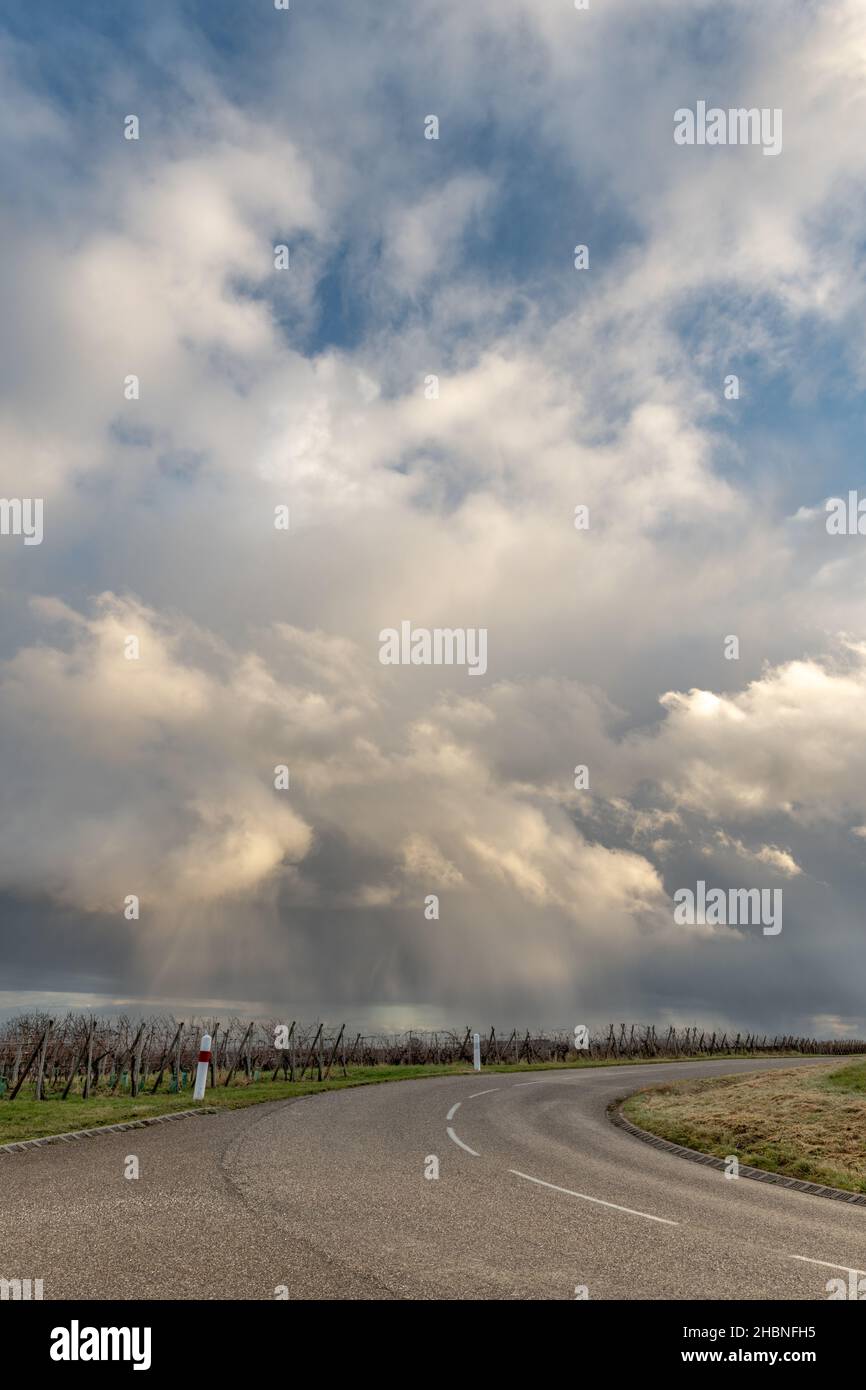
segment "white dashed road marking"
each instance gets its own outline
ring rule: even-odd
[[[839,1264],[810,1258],[798,1255],[792,1255],[790,1258],[800,1261],[831,1268],[842,1270],[850,1274],[855,1274],[866,1275],[866,1271],[855,1269]]]
[[[508,1169],[510,1173],[522,1179],[554,1191],[628,1214],[633,1215],[662,1224],[678,1226],[679,1222],[656,1216],[555,1185],[513,1169]],[[452,1127],[448,1125],[446,1132],[451,1141],[473,1157],[480,1157],[479,1153],[468,1146],[456,1133]],[[449,1110],[446,1119],[451,1121],[462,1103],[458,1101]],[[497,1087],[471,1094],[468,1099],[489,1094],[502,1088]],[[515,1083],[521,1085],[541,1084],[539,1082]]]
[[[477,1151],[472,1150],[468,1145],[463,1142],[451,1127],[448,1127],[446,1131],[449,1137],[454,1143],[473,1156],[480,1156]]]
[[[549,1183],[513,1169],[508,1169],[509,1172],[523,1179],[552,1190],[629,1214],[637,1216],[662,1224],[678,1226],[679,1222],[653,1215],[580,1193]]]

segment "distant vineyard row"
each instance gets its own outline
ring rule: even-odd
[[[349,1034],[346,1028],[286,1020],[176,1020],[168,1015],[142,1019],[72,1015],[60,1021],[30,1013],[0,1024],[0,1098],[12,1100],[24,1089],[40,1098],[63,1096],[184,1090],[190,1083],[204,1032],[212,1037],[211,1085],[243,1085],[266,1078],[300,1080],[347,1073],[350,1067],[452,1065],[473,1060],[472,1029],[378,1035]],[[481,1065],[571,1062],[584,1058],[602,1059],[706,1056],[723,1054],[844,1055],[866,1053],[866,1040],[822,1040],[790,1035],[734,1034],[688,1028],[611,1024],[603,1031],[498,1032],[493,1028],[481,1035]]]

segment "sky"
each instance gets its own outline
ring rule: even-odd
[[[866,536],[830,533],[827,502],[860,487],[866,414],[866,13],[860,0],[594,0],[580,11],[568,0],[290,0],[65,4],[42,0],[0,14],[1,451],[3,499],[42,499],[42,544],[0,534],[0,1014],[31,1007],[262,1012],[390,1026],[568,1026],[621,1020],[866,1037],[866,738]],[[403,624],[486,633],[486,668],[382,663],[382,633]],[[755,923],[677,922],[674,894],[697,886],[781,892],[784,929],[768,935]],[[781,147],[676,143],[676,112],[698,106],[780,112]]]

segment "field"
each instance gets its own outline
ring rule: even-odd
[[[801,1179],[856,1192],[866,1192],[866,1061],[856,1060],[840,1068],[837,1062],[798,1070],[680,1082],[649,1088],[630,1097],[622,1107],[624,1115],[638,1126],[671,1141],[722,1158],[735,1154],[743,1164]]]

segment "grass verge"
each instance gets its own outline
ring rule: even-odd
[[[735,1154],[743,1164],[792,1177],[856,1192],[866,1192],[866,1063],[862,1059],[839,1066],[839,1058],[811,1068],[677,1082],[645,1089],[628,1098],[621,1108],[625,1116],[639,1127],[675,1143],[723,1158]]]
[[[175,1095],[163,1090],[154,1095],[146,1094],[150,1079],[140,1096],[96,1094],[86,1101],[72,1093],[67,1100],[51,1097],[37,1102],[25,1086],[13,1103],[4,1096],[0,1101],[0,1144],[135,1120],[193,1107],[191,1086]],[[447,1075],[471,1074],[472,1068],[466,1063],[405,1066],[349,1067],[347,1077],[334,1077],[324,1082],[312,1081],[295,1082],[263,1080],[251,1083],[242,1080],[229,1087],[208,1088],[205,1104],[223,1109],[231,1109],[355,1086]],[[485,1064],[484,1072],[525,1072],[579,1069],[585,1067],[671,1063],[687,1058],[588,1058],[565,1063]],[[728,1053],[715,1055],[714,1060],[749,1055]]]

